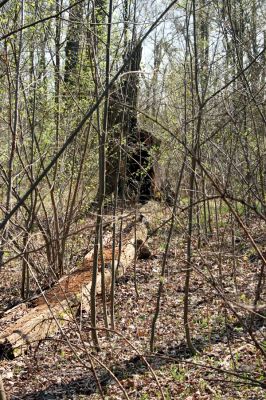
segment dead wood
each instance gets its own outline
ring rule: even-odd
[[[50,289],[44,292],[38,297],[28,302],[16,307],[12,313],[11,309],[0,321],[6,327],[0,335],[0,357],[14,358],[22,354],[26,348],[52,335],[56,332],[67,322],[76,315],[76,313],[82,302],[82,309],[88,311],[90,302],[90,294],[92,275],[93,250],[85,256],[84,260],[83,267],[60,279],[58,283]],[[144,247],[147,255],[149,249],[145,243],[148,236],[148,230],[146,221],[149,220],[151,215],[155,216],[154,208],[156,203],[152,202],[142,208],[139,213],[138,222],[130,221],[125,221],[122,238],[121,252],[120,257],[118,253],[119,243],[117,243],[114,264],[116,267],[116,276],[119,277],[123,275],[130,264],[134,261],[136,254],[136,249]],[[109,239],[109,244],[107,243],[104,250],[105,285],[108,292],[111,282],[112,243]],[[101,294],[101,265],[99,265],[99,270],[97,278],[97,294]],[[142,217],[146,210],[150,210],[146,217]]]

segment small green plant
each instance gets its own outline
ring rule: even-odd
[[[176,379],[176,381],[181,383],[185,381],[186,376],[185,375],[185,371],[182,369],[177,368],[179,367],[173,366],[170,371],[171,372],[171,376],[172,376],[175,381]]]
[[[160,251],[165,251],[166,245],[165,243],[160,243],[159,248]]]
[[[22,371],[22,367],[19,365],[15,365],[14,370],[13,371],[15,375],[21,374],[19,373]]]
[[[165,394],[165,399],[167,400],[171,400],[171,398],[172,398],[169,390],[167,387]]]
[[[244,293],[243,292],[240,296],[240,300],[245,303],[246,303],[248,299],[247,298],[246,294]]]
[[[199,389],[203,392],[205,392],[206,388],[206,381],[204,379],[200,378],[199,381]]]
[[[203,318],[198,321],[198,322],[201,328],[203,329],[207,329],[209,325],[209,322],[207,318]]]
[[[60,357],[64,358],[65,356],[65,351],[61,349],[60,352]]]
[[[224,316],[221,314],[219,314],[214,317],[213,325],[217,327],[222,326],[224,323]]]
[[[142,394],[140,400],[149,400],[149,397],[147,393],[146,392]]]
[[[230,368],[233,369],[238,369],[239,362],[240,356],[240,355],[237,351],[234,356],[234,361],[233,358],[230,362]]]
[[[222,400],[221,394],[217,393],[215,394],[214,395],[213,400]]]

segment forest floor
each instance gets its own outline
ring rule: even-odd
[[[132,265],[117,282],[115,301],[116,333],[112,332],[107,337],[105,329],[99,330],[101,352],[96,353],[91,344],[90,316],[84,314],[63,327],[63,332],[49,338],[27,352],[23,357],[0,361],[0,370],[10,400],[101,399],[95,377],[92,372],[92,365],[106,399],[184,399],[188,400],[207,399],[220,400],[241,399],[258,400],[266,399],[266,366],[261,351],[255,346],[248,330],[251,318],[249,308],[252,302],[261,264],[242,232],[236,232],[233,246],[230,230],[225,226],[219,229],[219,237],[215,234],[195,250],[192,263],[190,294],[190,316],[191,338],[199,353],[193,356],[186,347],[183,318],[183,303],[186,268],[185,258],[186,248],[186,238],[177,229],[174,233],[168,259],[160,313],[156,328],[155,352],[151,355],[149,351],[149,345],[152,320],[155,310],[162,263],[168,229],[164,228],[149,241],[153,256],[147,260],[137,260],[136,269]],[[2,310],[19,300],[19,289],[20,274],[19,265],[4,266],[0,274],[0,303]],[[266,325],[263,316],[255,315],[252,327],[253,336],[266,352]],[[260,249],[266,249],[266,225],[253,220],[248,227]],[[99,297],[99,327],[103,327],[102,305]],[[265,286],[259,304],[266,304]],[[213,275],[216,286],[209,278]],[[241,317],[242,325],[234,312]]]

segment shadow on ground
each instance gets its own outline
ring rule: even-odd
[[[19,395],[15,394],[11,396],[11,400],[44,400],[67,399],[76,399],[76,396],[81,395],[89,396],[97,392],[97,388],[95,380],[91,374],[84,374],[82,378],[75,379],[66,384],[55,384],[48,387],[44,390],[32,392],[24,395]],[[185,360],[192,356],[185,343],[183,342],[177,346],[159,350],[153,357],[146,357],[153,369],[157,369],[161,367]],[[113,365],[112,370],[113,374],[120,380],[126,379],[136,374],[143,374],[147,372],[148,368],[144,361],[138,355],[125,362]],[[205,346],[211,343],[213,344],[218,343],[225,338],[232,339],[243,335],[243,331],[239,332],[238,328],[239,324],[225,326],[222,332],[217,330],[213,331],[208,340],[198,339],[193,342],[198,351],[203,351]],[[110,384],[114,382],[109,373],[102,369],[98,369],[97,374],[104,392]],[[260,328],[265,324],[265,319],[259,318],[254,326],[255,330]],[[261,382],[261,387],[266,389],[266,384]]]

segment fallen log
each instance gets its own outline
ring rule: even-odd
[[[16,307],[15,313],[10,312],[6,313],[0,322],[7,326],[0,335],[0,357],[14,358],[22,354],[30,346],[52,335],[60,329],[66,322],[75,317],[76,313],[82,301],[82,309],[87,309],[89,305],[92,276],[93,252],[89,252],[84,259],[83,267],[60,279],[57,284],[26,304],[22,304],[20,310]],[[149,207],[145,205],[138,214],[139,222],[127,221],[123,232],[122,246],[116,246],[115,255],[116,276],[119,277],[123,275],[128,267],[134,260],[136,256],[136,249],[144,245],[148,235],[148,230],[146,221],[147,217],[143,219],[142,214],[151,207],[153,209],[159,206],[154,204]],[[103,255],[105,267],[111,264],[112,244],[111,242],[105,246]],[[111,275],[110,268],[105,268],[104,272],[106,289],[109,290],[111,283]],[[97,286],[96,293],[101,294],[101,272],[99,271],[97,277]],[[121,253],[119,258],[118,247],[121,247]],[[16,319],[17,312],[21,314],[20,318]],[[154,211],[152,215],[157,215]]]
[[[28,303],[23,305],[24,315],[14,322],[12,322],[12,315],[7,315],[1,319],[2,323],[10,322],[7,328],[1,333],[0,340],[0,357],[4,357],[12,359],[22,354],[26,348],[39,341],[53,335],[68,321],[75,316],[81,301],[83,286],[90,290],[92,275],[91,270],[80,269],[67,276],[62,278],[54,287]],[[97,286],[96,293],[99,294],[101,290],[101,274],[97,275]],[[106,270],[106,280],[110,279],[110,273]]]

